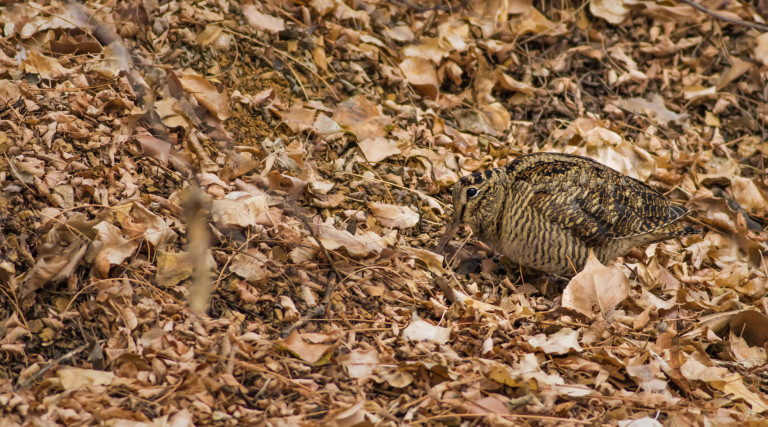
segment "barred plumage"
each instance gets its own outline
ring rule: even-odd
[[[453,188],[454,224],[469,224],[476,236],[495,250],[524,266],[545,272],[563,275],[574,275],[574,269],[580,270],[585,264],[590,248],[603,263],[624,254],[634,247],[660,241],[676,236],[686,236],[700,231],[692,227],[682,224],[680,220],[690,213],[687,208],[671,204],[669,199],[646,184],[585,157],[556,153],[537,153],[520,157],[504,167],[475,173],[462,178]],[[454,226],[453,231],[449,231],[443,243],[456,231]]]

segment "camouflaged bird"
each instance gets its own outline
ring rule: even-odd
[[[585,157],[556,153],[538,153],[523,156],[503,167],[475,173],[461,178],[453,188],[454,223],[448,230],[438,246],[438,251],[451,238],[460,224],[468,224],[477,238],[520,265],[553,274],[571,276],[583,268],[591,248],[602,264],[624,254],[634,247],[699,232],[696,228],[682,224],[680,220],[690,213],[687,208],[671,204],[669,199],[646,184]]]

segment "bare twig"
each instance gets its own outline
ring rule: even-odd
[[[691,0],[677,0],[692,7],[704,13],[724,22],[757,30],[763,32],[768,32],[768,25],[745,21],[727,16],[714,11],[703,6]]]
[[[452,9],[450,5],[440,4],[435,5],[430,7],[426,6],[419,5],[407,0],[389,0],[388,3],[393,4],[398,3],[408,7],[409,8],[414,10],[418,13],[422,13],[427,11],[438,10],[443,11],[452,12]]]
[[[62,356],[54,360],[49,362],[41,369],[31,376],[26,380],[22,383],[14,386],[14,391],[27,388],[33,383],[40,379],[44,374],[52,368],[69,359],[86,349],[88,344],[86,343],[74,349]]]
[[[329,82],[308,66],[289,54],[271,46],[275,52],[280,55],[292,61],[307,70],[322,82],[324,83],[336,100],[340,100],[340,99]],[[246,39],[262,47],[271,47],[269,45],[253,37],[251,37],[228,26],[224,26],[222,27],[230,33],[242,38]]]
[[[330,306],[331,297],[335,288],[340,282],[343,276],[336,266],[332,257],[319,238],[314,228],[307,218],[301,213],[300,208],[295,200],[289,200],[289,204],[293,209],[295,214],[302,222],[318,245],[325,258],[328,260],[329,264],[335,275],[335,277],[329,279],[324,290],[323,300],[296,323],[284,329],[282,335],[286,337],[293,331],[306,325],[309,321],[322,315],[327,317],[327,311]]]

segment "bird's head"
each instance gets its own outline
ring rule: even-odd
[[[453,221],[438,245],[439,252],[462,224],[470,225],[474,232],[478,232],[481,224],[491,221],[498,217],[498,211],[504,196],[506,175],[504,169],[493,169],[482,172],[478,172],[461,178],[454,186],[452,193],[452,199],[454,207]],[[477,236],[481,239],[485,236]]]

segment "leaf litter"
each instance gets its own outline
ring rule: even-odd
[[[499,0],[470,7],[460,2],[414,4],[403,1],[134,2],[112,3],[2,2],[0,62],[0,325],[0,413],[8,424],[271,425],[531,424],[689,425],[760,423],[768,410],[766,219],[768,203],[765,145],[767,39],[753,29],[767,15],[759,5],[724,2],[717,11],[653,1],[598,1],[541,6],[524,1]],[[588,156],[646,182],[694,211],[692,219],[704,234],[653,244],[603,266],[593,262],[570,281],[521,270],[463,233],[440,255],[432,251],[451,216],[449,189],[462,175],[506,164],[519,154],[554,150]]]

